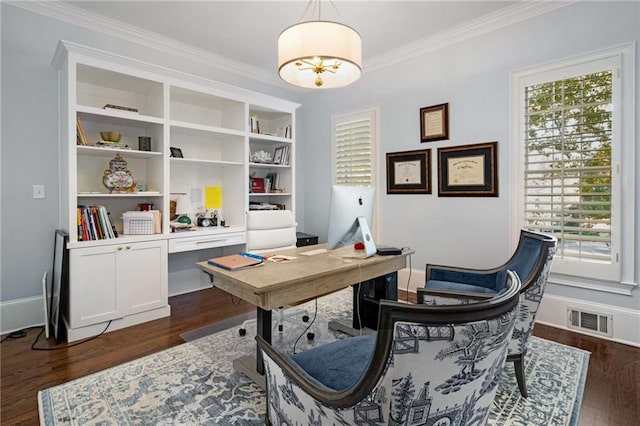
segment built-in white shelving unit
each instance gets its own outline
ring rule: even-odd
[[[112,320],[111,330],[170,315],[167,293],[168,256],[173,253],[242,244],[246,241],[246,212],[257,204],[272,205],[294,210],[295,111],[299,104],[171,70],[70,42],[60,41],[53,63],[59,70],[60,111],[61,227],[69,233],[70,273],[68,309],[65,318],[69,341],[97,334]],[[226,226],[202,227],[193,231],[171,232],[171,200],[184,193],[191,202],[192,218],[204,211],[205,187],[218,187],[222,190],[218,217],[225,220]],[[105,206],[118,233],[118,238],[86,239],[78,229],[78,206]],[[103,176],[116,154],[121,156],[138,187],[145,190],[120,194],[112,193],[103,183]],[[150,204],[161,213],[161,220],[154,233],[126,234],[122,217],[127,212],[139,210],[140,204]],[[272,154],[286,146],[289,160],[280,164],[252,163],[252,152],[265,151]],[[96,146],[102,131],[120,132],[127,149]],[[250,177],[264,178],[277,176],[277,185],[260,194],[250,192]],[[86,136],[87,145],[77,144],[76,119],[80,120]],[[138,150],[138,137],[151,138],[151,151]],[[260,133],[252,132],[252,118],[260,123]],[[171,148],[179,148],[183,158],[173,157]],[[136,110],[105,108],[107,104]]]

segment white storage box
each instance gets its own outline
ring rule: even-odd
[[[150,211],[128,211],[123,214],[123,234],[141,235],[146,234],[154,234],[155,232],[154,214]]]

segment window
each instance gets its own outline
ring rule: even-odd
[[[350,114],[334,115],[332,121],[333,147],[333,183],[340,185],[365,186],[376,186],[376,122],[377,110],[373,108]]]
[[[513,89],[518,110],[515,137],[517,144],[514,150],[514,193],[518,207],[514,219],[514,229],[524,228],[555,235],[558,239],[558,247],[553,268],[554,273],[594,280],[618,282],[632,278],[633,250],[633,231],[624,236],[622,230],[633,224],[633,148],[624,155],[630,154],[631,161],[623,161],[623,140],[625,133],[633,146],[633,129],[623,132],[623,105],[630,102],[633,110],[633,100],[623,100],[621,73],[623,50],[619,50],[572,60],[514,74]],[[623,251],[629,264],[625,273],[622,263]],[[623,190],[622,181],[632,183]]]

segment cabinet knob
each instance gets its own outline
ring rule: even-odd
[[[122,248],[121,246],[116,249],[119,251],[123,250],[123,246]]]
[[[126,249],[129,250],[131,249],[131,246],[127,246]]]

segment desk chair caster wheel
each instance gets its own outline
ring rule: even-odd
[[[246,329],[242,328],[240,329],[239,330],[239,336],[243,337],[244,336],[246,335]]]
[[[310,333],[307,333],[307,339],[310,340],[314,340],[315,336],[316,335],[312,332],[308,332]]]
[[[302,321],[306,323],[307,322],[308,322],[310,318],[309,317],[308,315],[304,315],[302,318]]]

